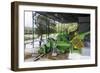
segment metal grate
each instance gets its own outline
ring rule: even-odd
[[[74,47],[75,48],[80,49],[84,47],[84,43],[82,41],[79,36],[75,36],[71,41],[71,42]]]

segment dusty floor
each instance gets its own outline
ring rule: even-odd
[[[65,59],[63,60],[71,60],[84,59],[90,59],[90,56],[87,56],[76,53],[70,53],[68,57],[66,56],[64,56]],[[59,59],[63,57],[61,55],[60,58],[58,59],[57,57],[52,59],[53,58],[48,57],[50,58],[44,57],[40,58],[39,61],[47,61],[57,59],[57,60],[61,60],[62,59]],[[31,57],[26,59],[25,58],[25,62],[33,62],[35,57]],[[38,60],[37,59],[37,61],[38,61]]]

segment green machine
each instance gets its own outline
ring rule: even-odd
[[[72,25],[68,25],[67,27],[67,30],[63,31],[64,32],[58,33],[58,35],[56,37],[56,39],[52,38],[54,37],[49,38],[51,37],[47,38],[47,43],[41,46],[39,51],[37,52],[40,54],[44,54],[45,55],[49,53],[51,53],[51,56],[56,56],[57,58],[57,54],[58,55],[66,53],[69,53],[71,51],[72,53],[75,49],[76,50],[80,51],[82,47],[83,49],[84,45],[84,42],[83,41],[86,35],[90,34],[90,32],[80,33],[77,32],[78,26],[79,25],[74,25],[76,24]]]

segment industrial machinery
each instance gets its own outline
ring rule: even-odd
[[[84,39],[86,35],[90,34],[90,32],[79,33],[77,32],[78,26],[77,24],[75,25],[76,24],[67,26],[67,30],[62,31],[64,32],[57,33],[59,34],[55,37],[57,38],[50,37],[46,39],[47,41],[47,43],[43,44],[40,48],[38,52],[39,54],[39,56],[35,58],[37,59],[33,60],[35,61],[46,55],[47,58],[52,59],[57,59],[57,56],[59,59],[59,55],[62,55],[67,54],[68,55],[70,51],[73,52],[74,50],[78,50],[80,54],[80,50],[84,47]],[[64,56],[63,58],[65,58]],[[61,57],[60,58],[61,60]]]

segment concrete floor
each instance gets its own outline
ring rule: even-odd
[[[84,56],[77,53],[73,53],[69,54],[69,56],[67,60],[77,60],[82,59],[80,60],[85,59],[90,59],[90,56]],[[26,58],[25,62],[33,62],[34,60],[34,58],[32,57],[27,59]],[[51,59],[46,58],[43,58],[39,59],[39,61],[50,61]]]

